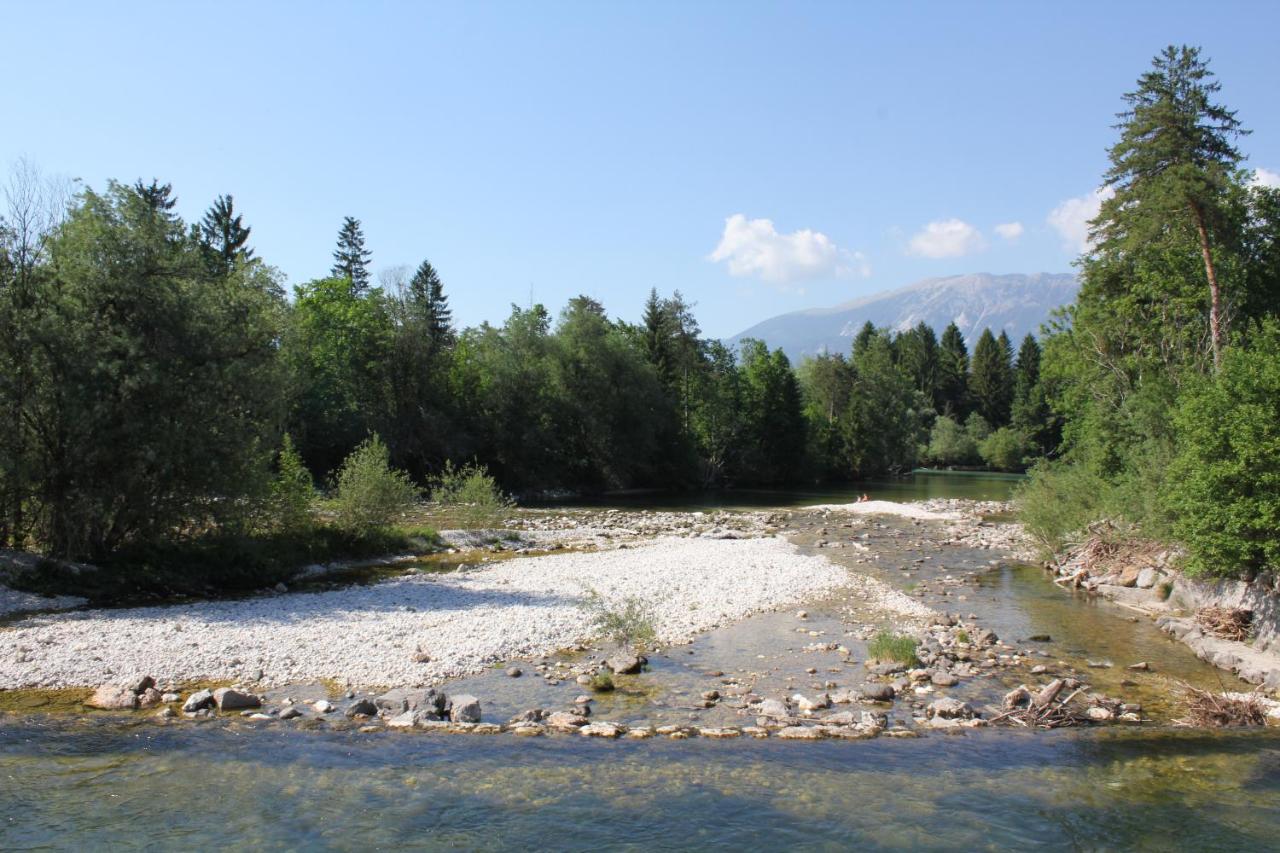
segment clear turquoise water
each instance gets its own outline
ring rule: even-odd
[[[479,849],[1031,849],[1266,850],[1280,844],[1280,737],[1264,734],[1210,736],[1171,732],[989,733],[906,741],[834,742],[648,742],[315,732],[246,732],[216,727],[53,729],[3,725],[0,729],[0,845],[7,849]]]

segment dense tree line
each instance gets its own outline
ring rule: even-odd
[[[1039,362],[1040,384],[1048,396],[1032,393],[1014,407],[1049,408],[1063,421],[1063,460],[1039,467],[1025,499],[1028,521],[1050,549],[1099,518],[1137,527],[1147,536],[1176,539],[1189,547],[1192,572],[1247,575],[1280,567],[1275,541],[1280,512],[1280,378],[1273,367],[1280,362],[1280,191],[1255,183],[1236,144],[1246,132],[1232,111],[1214,101],[1220,87],[1195,47],[1168,47],[1125,97],[1104,183],[1110,192],[1092,226],[1092,247],[1079,261],[1082,284],[1077,301],[1062,314]]]
[[[15,175],[0,235],[1,398],[9,428],[0,439],[0,545],[33,546],[64,556],[98,557],[131,542],[172,540],[213,531],[250,530],[280,487],[281,465],[296,486],[299,458],[315,484],[328,489],[344,459],[374,435],[392,463],[422,484],[452,464],[482,463],[505,488],[522,494],[640,487],[690,488],[856,478],[906,470],[921,461],[1016,468],[1053,444],[1038,371],[1039,348],[1030,336],[1015,361],[1008,337],[983,334],[971,358],[954,324],[938,336],[925,325],[896,335],[867,326],[853,341],[850,353],[810,358],[795,370],[783,352],[751,339],[734,351],[702,335],[691,306],[678,291],[666,298],[652,291],[636,325],[611,318],[592,298],[576,297],[554,317],[544,306],[514,307],[503,324],[456,329],[441,275],[429,261],[373,279],[361,222],[348,216],[339,229],[331,276],[298,284],[287,297],[279,273],[253,252],[250,229],[229,195],[218,197],[198,223],[187,225],[175,213],[172,187],[155,181],[52,196],[29,168]]]

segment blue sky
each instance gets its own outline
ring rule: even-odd
[[[597,297],[616,316],[634,320],[650,287],[685,292],[707,333],[725,337],[780,311],[835,303],[930,276],[967,272],[1067,271],[1102,170],[1120,97],[1166,43],[1201,44],[1224,86],[1221,97],[1255,133],[1242,142],[1252,166],[1280,173],[1280,52],[1274,47],[1280,4],[1120,3],[1101,3],[369,3],[0,3],[6,38],[0,64],[6,87],[0,166],[25,155],[45,171],[81,178],[91,185],[154,176],[173,183],[183,215],[194,219],[218,193],[230,192],[251,226],[257,252],[296,283],[327,273],[334,237],[344,214],[362,219],[377,270],[430,259],[440,271],[460,322],[499,321],[530,296],[556,310],[578,292]]]

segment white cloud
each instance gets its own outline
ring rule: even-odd
[[[1280,188],[1280,173],[1264,168],[1256,168],[1249,182],[1250,186],[1259,186],[1273,188]]]
[[[770,219],[748,219],[742,213],[727,217],[719,244],[708,258],[715,262],[727,262],[730,274],[736,277],[753,277],[783,285],[798,281],[833,277],[870,276],[870,268],[864,254],[841,249],[825,234],[807,229],[780,235]]]
[[[1102,202],[1114,196],[1114,190],[1110,187],[1101,187],[1083,196],[1065,200],[1048,214],[1047,221],[1062,237],[1064,248],[1074,252],[1085,252],[1091,248],[1089,237],[1089,222],[1098,215]]]
[[[1023,234],[1025,229],[1022,223],[1017,221],[1008,223],[998,224],[994,227],[995,232],[1001,237],[1010,241],[1015,240]]]
[[[932,258],[942,258],[959,257],[979,251],[986,247],[986,242],[979,230],[973,226],[961,220],[953,218],[929,223],[910,239],[907,253]]]

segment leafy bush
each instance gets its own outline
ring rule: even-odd
[[[268,515],[273,529],[288,533],[305,531],[313,525],[312,505],[314,497],[314,485],[310,474],[296,450],[290,436],[285,434],[278,459],[277,473],[270,485],[269,492]]]
[[[918,643],[916,639],[910,636],[882,630],[868,643],[868,655],[874,659],[885,661],[896,661],[909,666],[918,663],[917,652]]]
[[[1280,450],[1280,325],[1270,321],[1246,346],[1238,345],[1227,350],[1217,377],[1199,382],[1185,392],[1175,415],[1178,449],[1165,483],[1164,502],[1175,513],[1174,532],[1189,548],[1188,573],[1193,575],[1248,576],[1280,566]]]
[[[990,466],[999,470],[1008,471],[1023,470],[1030,451],[1029,443],[1023,433],[1011,427],[1001,427],[979,443],[979,452],[983,460]]]
[[[977,458],[977,445],[960,424],[950,417],[944,415],[936,419],[930,433],[930,438],[926,455],[936,464],[943,465],[968,464]]]
[[[1028,480],[1018,486],[1015,496],[1021,522],[1040,548],[1043,556],[1050,557],[1062,549],[1074,535],[1086,529],[1089,524],[1105,516],[1111,485],[1086,466],[1061,462],[1042,461],[1031,469]]]
[[[468,527],[491,526],[501,521],[502,517],[511,509],[514,503],[499,487],[496,481],[483,465],[473,464],[455,467],[451,461],[446,463],[443,472],[432,482],[431,499],[442,506],[456,510],[463,524]]]
[[[611,607],[596,591],[590,590],[583,606],[591,616],[593,631],[625,648],[648,647],[656,640],[656,618],[652,605],[643,599],[635,596],[627,596]]]
[[[357,536],[366,536],[378,530],[387,528],[396,517],[409,509],[419,499],[419,494],[406,473],[390,467],[388,449],[376,434],[358,446],[345,460],[334,481],[336,525],[345,532]]]
[[[980,413],[974,412],[967,417],[965,424],[965,433],[975,444],[979,444],[991,434],[992,429],[988,421]]]

